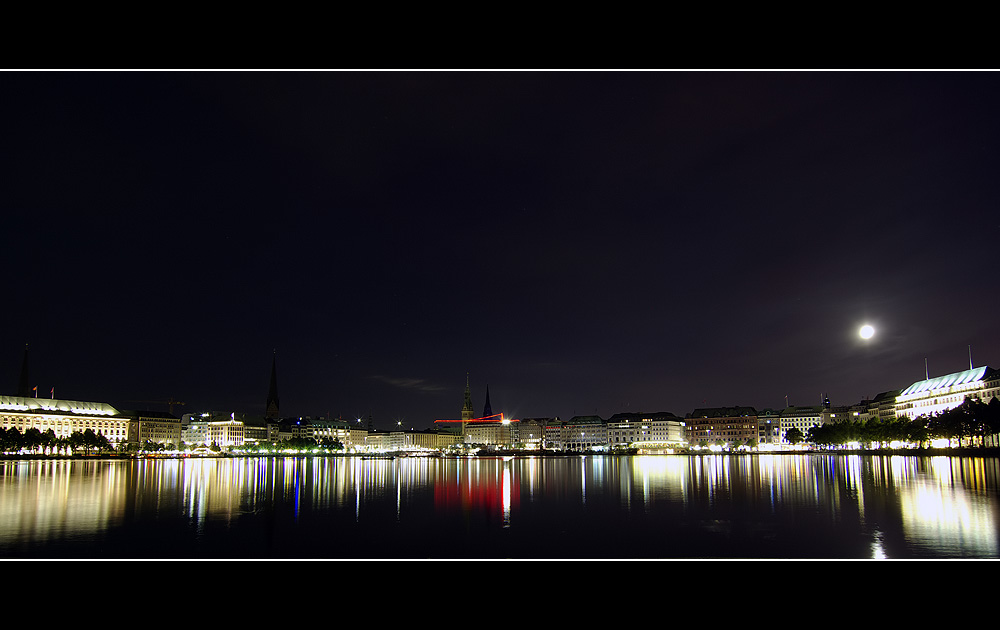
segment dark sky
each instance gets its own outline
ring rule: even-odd
[[[137,401],[184,400],[177,413],[214,409],[263,414],[273,351],[277,356],[282,412],[287,415],[373,415],[378,426],[430,427],[434,419],[459,417],[468,372],[478,412],[488,383],[493,409],[517,418],[666,410],[682,416],[700,406],[818,404],[823,394],[844,405],[923,378],[925,357],[932,376],[968,369],[970,344],[975,365],[999,365],[997,247],[1000,236],[1000,74],[973,72],[193,72],[7,72],[2,75],[3,259],[6,294],[0,373],[7,395],[16,393],[24,344],[29,343],[32,382],[43,396],[109,402],[121,408],[167,408]],[[856,333],[864,321],[876,325],[876,337],[863,344]]]

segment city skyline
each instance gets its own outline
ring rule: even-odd
[[[706,409],[752,409],[756,412],[770,411],[779,413],[796,408],[818,408],[825,407],[846,408],[869,402],[883,394],[903,391],[906,385],[891,389],[879,390],[878,394],[851,401],[838,401],[834,404],[827,393],[821,393],[818,400],[811,402],[792,401],[786,397],[783,405],[763,405],[743,404],[739,401],[714,405],[707,405],[679,411],[658,409],[622,409],[607,414],[593,413],[576,413],[566,416],[545,416],[529,413],[523,414],[524,418],[547,417],[569,419],[573,417],[601,416],[605,420],[615,415],[632,413],[653,414],[669,413],[679,418],[691,417],[691,414]],[[259,414],[242,409],[202,409],[188,412],[194,416],[206,410],[226,415],[232,412],[274,420],[303,417],[340,419],[349,422],[364,422],[367,427],[373,413],[349,415],[324,413],[288,414],[281,413],[277,403],[276,354],[272,359],[272,367],[265,413]],[[442,417],[418,427],[423,423],[407,422],[401,415],[389,420],[375,421],[374,425],[382,430],[423,430],[429,428],[440,428],[442,423],[454,423],[462,420],[458,417]],[[138,404],[129,406],[118,405],[119,411],[138,410],[157,411],[159,407],[166,407],[172,415],[175,406],[182,407],[188,403],[171,398],[167,400],[129,401]],[[28,352],[26,347],[23,357],[19,390],[11,390],[10,395],[39,398],[39,387],[30,385]],[[964,369],[951,372],[931,375],[926,360],[924,376],[908,383],[911,388],[924,381],[932,383],[941,378],[966,373],[971,374],[974,366],[970,345],[968,359],[968,373]],[[522,416],[501,411],[493,414],[490,402],[488,383],[485,392],[485,405],[481,416],[471,413],[470,418],[503,418],[517,422]],[[466,407],[472,403],[472,395],[467,374]],[[54,385],[50,390],[51,398],[56,398]],[[464,419],[467,411],[464,407],[461,415]],[[175,416],[180,417],[184,412],[177,412]],[[108,402],[86,399],[90,402]],[[983,368],[983,364],[974,367]]]
[[[994,73],[962,72],[167,72],[5,72],[11,96],[4,104],[7,287],[18,291],[3,332],[6,387],[15,387],[25,343],[39,395],[105,401],[130,409],[138,401],[185,401],[179,411],[229,408],[264,415],[272,357],[276,356],[282,415],[374,416],[379,427],[401,420],[420,429],[460,415],[466,375],[470,375],[474,409],[482,409],[488,382],[492,408],[514,417],[600,415],[629,411],[686,413],[698,407],[815,405],[828,395],[835,404],[850,404],[931,376],[965,369],[994,362],[1000,348],[991,323],[998,303],[989,277],[999,228],[994,177],[999,124],[991,112],[1000,84]],[[866,322],[877,332],[866,341],[857,332]]]

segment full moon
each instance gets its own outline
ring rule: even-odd
[[[861,338],[866,339],[871,338],[874,334],[874,328],[870,325],[865,325],[861,327],[859,333]]]

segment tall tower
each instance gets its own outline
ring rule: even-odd
[[[31,396],[31,390],[28,367],[28,346],[26,343],[25,346],[19,384],[17,392],[17,396],[26,398]]]
[[[461,434],[464,440],[465,430],[465,423],[475,417],[471,397],[471,392],[469,384],[469,377],[467,372],[467,383],[465,391],[464,403],[461,414]]]
[[[279,400],[277,387],[276,366],[276,350],[273,357],[269,392],[266,404],[266,410],[265,417],[268,419],[279,419]]]
[[[487,383],[486,392],[486,399],[483,414],[483,418],[490,418],[493,414],[490,401],[488,384]]]

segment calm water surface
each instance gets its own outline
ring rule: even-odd
[[[996,558],[1000,553],[1000,459],[967,457],[809,455],[583,457],[365,460],[354,458],[267,458],[245,459],[0,461],[0,558],[845,558]]]

